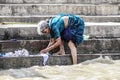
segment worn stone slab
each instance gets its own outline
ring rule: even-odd
[[[41,57],[7,57],[9,58],[6,57],[4,58],[0,58],[1,62],[0,60],[0,69],[4,69],[15,68],[20,68],[25,67],[23,68],[28,67],[35,65],[41,65],[42,67],[42,62],[43,58]]]
[[[13,69],[18,68],[25,68],[37,65],[38,66],[42,66],[43,58],[39,56],[35,56],[37,57],[12,57],[4,58],[0,58],[0,69],[8,69],[13,68],[11,69],[15,68]],[[67,55],[63,56],[50,56],[46,64],[47,65],[51,66],[56,65],[72,65],[71,55],[70,57],[70,55]],[[93,59],[97,58],[101,56],[101,54],[80,54],[76,57],[78,57],[78,63],[80,63],[84,61]],[[120,59],[120,53],[114,54],[114,53],[112,54],[102,54],[103,57],[107,56],[110,57],[114,60]]]
[[[115,53],[120,52],[120,39],[94,39],[90,40],[86,40],[82,43],[84,44],[81,44],[79,47],[78,45],[77,51],[78,49],[78,53],[82,54],[81,53],[83,54],[88,53],[88,54],[101,53],[107,53],[105,52],[110,53]]]
[[[107,53],[105,52],[110,53],[119,53],[120,51],[120,39],[91,39],[89,40],[84,40],[84,42],[80,44],[77,48],[78,52],[78,54],[88,54],[103,53]],[[12,52],[10,51],[14,52],[16,50],[24,48],[28,50],[30,54],[38,54],[40,50],[45,49],[48,44],[49,41],[47,40],[26,40],[12,41],[8,40],[10,41],[0,41],[0,48],[1,52],[5,53],[8,52]],[[70,51],[66,42],[65,44],[64,42],[66,54],[70,53]],[[58,48],[55,49],[49,52],[52,54],[58,51],[60,49]]]
[[[120,35],[120,24],[118,23],[114,23],[110,22],[106,23],[107,22],[101,23],[88,23],[90,22],[86,23],[85,34],[91,35],[89,36],[92,38],[103,38],[101,37],[105,38],[109,38],[118,37],[119,39]]]
[[[49,18],[57,16],[55,15],[40,15],[38,16],[0,16],[0,22],[20,22],[33,23],[37,23],[42,20],[51,19]],[[83,18],[85,22],[120,22],[120,16],[119,15],[117,16],[91,16],[77,15]]]
[[[106,4],[104,3],[108,4],[107,3],[113,4],[111,3],[115,4],[120,3],[120,1],[118,0],[0,0],[0,3],[4,3],[8,4],[13,3],[13,4],[18,3],[23,3],[27,4],[31,3],[35,4],[33,3],[38,4],[43,4],[47,3],[52,4],[65,4],[68,3],[66,4],[72,3],[79,4],[83,3],[82,4],[90,3],[88,4],[103,4],[101,3]]]
[[[120,22],[120,16],[118,15],[119,16],[115,15],[117,16],[82,16],[82,18],[83,18],[85,22]]]
[[[28,40],[16,41],[6,40],[4,41],[0,41],[1,49],[2,52],[12,52],[10,51],[15,52],[13,51],[18,50],[24,48],[28,50],[30,54],[34,53],[32,54],[38,54],[40,50],[44,48],[48,45],[48,41],[46,40]]]
[[[24,4],[26,5],[20,4],[0,4],[0,16],[24,16],[39,15],[56,15],[62,12],[67,13],[71,13],[79,15],[95,15],[93,16],[98,15],[119,15],[120,13],[119,7],[120,5],[108,5],[104,4],[100,5],[82,4]]]
[[[0,39],[3,40],[9,40],[14,38],[17,39],[28,40],[33,39],[37,40],[35,39],[49,39],[49,36],[44,36],[44,35],[42,36],[38,35],[37,30],[37,24],[10,24],[8,25],[0,25],[0,37],[1,35]],[[91,39],[94,38],[120,38],[120,23],[113,22],[97,23],[89,22],[85,22],[85,30],[84,34],[87,35],[89,35]]]

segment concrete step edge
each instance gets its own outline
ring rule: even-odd
[[[120,38],[108,38],[110,39],[104,38],[100,38],[102,39],[88,39],[83,41],[101,41],[106,40],[104,41],[108,40],[106,41],[111,40],[120,40]],[[42,41],[45,42],[50,41],[48,40],[18,40],[15,42],[28,42],[26,41],[35,42],[33,41],[37,42],[41,41],[42,43]],[[9,42],[13,42],[10,40],[0,40],[0,43],[4,42],[8,43]]]
[[[25,6],[34,5],[38,6],[36,5],[67,5],[74,6],[72,5],[79,6],[89,6],[87,5],[92,6],[96,6],[97,5],[97,6],[101,5],[102,6],[107,5],[105,6],[110,5],[120,5],[120,4],[77,4],[72,3],[68,4],[31,4],[33,3],[29,4],[24,4],[20,3],[18,4],[0,4],[0,6],[3,5],[12,6],[10,5],[15,6],[22,6],[20,5]]]
[[[35,17],[54,17],[58,15],[32,15],[30,16],[0,16],[0,18],[8,18],[6,17],[11,18],[13,17],[14,18],[22,18]],[[90,15],[92,16],[86,15],[78,15],[76,16],[85,17],[101,17],[99,18],[104,17],[118,17],[119,19],[120,15],[106,15],[108,16],[102,15],[104,16],[100,15],[94,16]]]
[[[0,16],[0,20],[1,24],[3,22],[20,22],[33,23],[37,23],[41,20],[50,19],[52,17],[58,16],[56,15],[32,15],[30,16]],[[91,16],[87,15],[89,16],[83,15],[76,15],[79,16],[82,18],[84,18],[82,19],[86,22],[120,22],[120,15],[116,15],[102,16]]]
[[[25,68],[29,67],[28,68],[32,66],[39,65],[39,66],[43,66],[43,57],[39,56],[34,56],[36,57],[32,56],[34,57],[0,57],[0,69],[4,70],[5,69],[12,69],[10,68],[14,69]],[[65,65],[63,66],[68,65],[72,65],[72,62],[71,55],[67,55],[63,56],[50,56],[46,64],[47,65],[51,66],[54,65]],[[101,54],[99,55],[94,55],[96,54],[91,55],[87,54],[89,55],[83,55],[79,54],[78,56],[77,54],[78,60],[78,64],[82,62],[83,62],[82,64],[90,64],[88,63],[84,63],[85,62],[83,61],[91,60],[99,58],[101,58]],[[116,55],[114,55],[114,53],[110,55],[106,55],[102,56],[104,60],[104,57],[109,60],[118,60],[120,59],[120,55],[119,55],[120,53],[119,53]],[[113,64],[112,62],[109,64]],[[100,63],[99,60],[98,62]],[[19,66],[18,64],[19,62]]]
[[[101,23],[95,22],[85,22],[85,26],[120,26],[120,23],[118,22],[99,22]],[[20,28],[25,27],[27,28],[28,26],[28,28],[33,27],[37,27],[39,25],[35,24],[21,24],[23,23],[19,24],[13,24],[15,23],[7,25],[2,25],[1,23],[0,28],[13,28],[11,27],[15,28],[19,28],[22,27]]]
[[[116,4],[120,2],[119,0],[99,0],[101,1],[95,0],[57,0],[59,1],[53,0],[43,0],[45,1],[39,0],[4,0],[0,1],[2,3],[15,3],[13,4],[18,3],[97,3],[95,4],[104,3],[112,3]]]

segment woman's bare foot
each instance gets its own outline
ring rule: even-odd
[[[63,51],[59,51],[53,54],[55,56],[60,56],[65,55],[65,52]]]

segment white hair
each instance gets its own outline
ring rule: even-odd
[[[38,23],[37,31],[39,35],[43,35],[42,34],[41,30],[42,32],[47,26],[48,28],[48,24],[47,21],[43,20]]]

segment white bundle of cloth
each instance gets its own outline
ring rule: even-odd
[[[45,66],[50,54],[49,53],[49,52],[44,53],[40,53],[36,55],[29,55],[29,54],[28,50],[23,48],[24,49],[13,51],[15,52],[10,52],[4,53],[6,54],[2,56],[5,57],[21,57],[34,56],[42,56],[43,58],[43,65]]]
[[[29,56],[29,53],[26,49],[22,48],[24,49],[13,51],[15,52],[10,52],[4,53],[6,54],[2,57],[16,57],[25,56]]]

